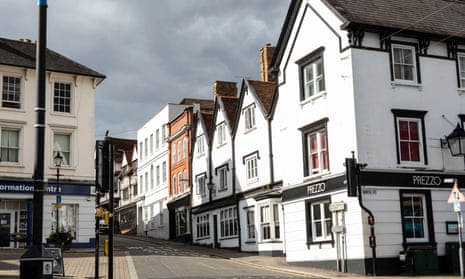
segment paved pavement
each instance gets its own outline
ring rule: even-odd
[[[427,279],[446,279],[459,278],[459,275],[417,276],[374,277],[348,273],[342,273],[331,270],[320,269],[311,267],[288,265],[283,257],[262,256],[252,253],[239,252],[234,250],[224,249],[217,249],[197,246],[147,237],[134,237],[140,240],[160,244],[180,245],[184,249],[227,259],[238,263],[265,269],[283,272],[290,274],[299,275],[307,277],[353,279],[361,279],[374,278],[385,279],[389,278],[404,279],[408,278]],[[72,249],[65,252],[63,257],[64,261],[65,272],[64,276],[54,275],[54,278],[71,279],[86,279],[95,278],[95,249]],[[0,249],[0,279],[8,279],[19,278],[19,260],[26,250],[23,249]],[[131,256],[125,251],[114,249],[114,260],[113,278],[118,279],[137,278]],[[99,262],[99,278],[108,278],[108,257],[101,255]]]

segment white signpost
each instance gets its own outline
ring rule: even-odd
[[[453,203],[454,212],[457,214],[458,229],[459,243],[459,251],[460,273],[460,278],[463,279],[464,274],[463,265],[463,257],[462,236],[462,232],[463,224],[461,212],[461,203],[465,201],[465,196],[460,190],[457,183],[457,179],[454,179],[454,184],[448,199],[448,203]]]

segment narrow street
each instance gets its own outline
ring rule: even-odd
[[[304,278],[296,275],[283,273],[242,264],[226,259],[209,255],[208,253],[204,253],[187,244],[166,242],[149,242],[130,237],[118,236],[114,237],[114,245],[115,249],[123,250],[132,257],[132,263],[139,279],[158,278],[206,278],[235,278],[239,279],[244,278],[261,278],[265,279],[278,278]]]

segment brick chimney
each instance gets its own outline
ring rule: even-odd
[[[272,45],[268,43],[266,46],[260,49],[260,64],[261,80],[266,82],[271,81],[272,81],[271,74],[269,73],[269,69],[274,52],[276,48],[277,47],[270,46]]]
[[[236,82],[219,81],[215,81],[213,87],[213,95],[215,99],[217,97],[215,96],[230,97],[236,97],[237,93]]]

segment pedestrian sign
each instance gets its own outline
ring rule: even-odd
[[[454,185],[451,191],[448,199],[448,203],[458,203],[465,202],[465,197],[463,193],[460,190],[456,182]]]

